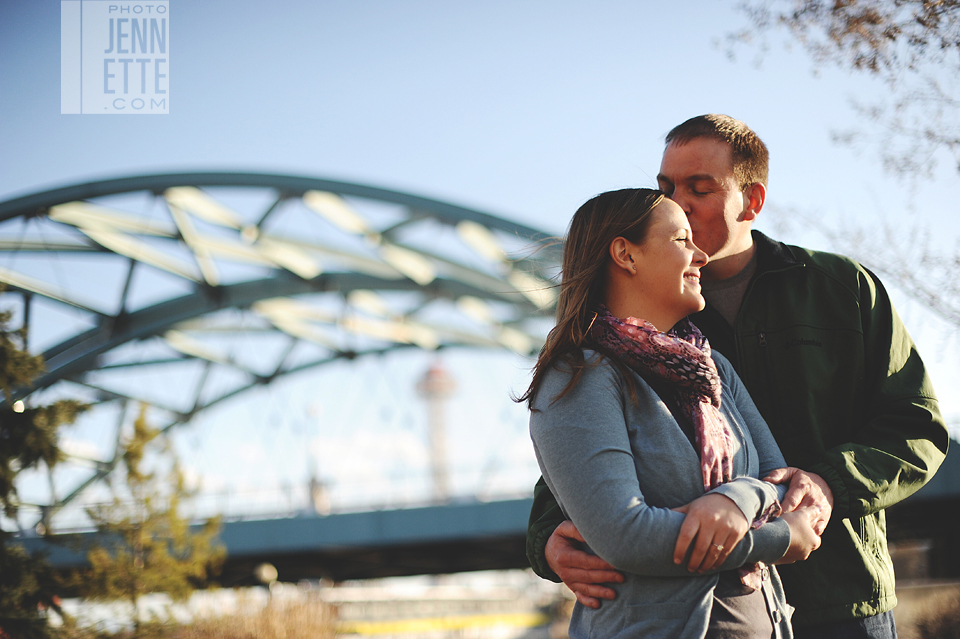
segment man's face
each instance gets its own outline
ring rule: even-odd
[[[681,145],[671,144],[666,147],[657,179],[659,188],[687,214],[696,245],[708,254],[712,262],[747,250],[752,244],[749,222],[744,222],[744,212],[747,202],[734,174],[731,148],[724,142],[707,138],[698,138]],[[704,270],[709,273],[709,263]]]

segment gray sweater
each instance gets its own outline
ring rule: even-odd
[[[625,573],[625,583],[616,587],[618,597],[595,610],[576,604],[569,632],[571,639],[630,637],[701,638],[707,631],[717,573],[700,575],[673,564],[673,549],[685,515],[669,510],[688,503],[704,494],[698,454],[661,398],[637,375],[633,373],[638,403],[632,401],[627,383],[609,360],[590,350],[584,352],[588,365],[576,387],[561,399],[553,401],[571,379],[562,362],[546,373],[532,405],[530,430],[542,475],[562,508],[587,541],[588,549]],[[785,490],[757,479],[786,464],[767,427],[729,362],[717,353],[713,353],[722,381],[723,399],[721,409],[734,434],[736,453],[733,462],[735,479],[713,490],[732,498],[750,522]],[[785,555],[791,536],[785,521],[775,520],[747,533],[720,569],[727,570],[761,561],[770,563]],[[792,637],[789,622],[792,610],[784,601],[776,571],[771,569],[763,588],[778,637]]]

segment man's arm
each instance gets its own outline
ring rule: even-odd
[[[561,510],[558,503],[541,475],[534,488],[534,499],[529,519],[526,540],[526,555],[530,566],[537,575],[545,579],[560,583],[561,579],[548,565],[545,555],[545,548],[550,537],[556,528],[566,519]]]
[[[891,506],[917,491],[933,476],[945,457],[949,438],[931,382],[916,348],[878,279],[865,269],[860,275],[860,305],[864,339],[868,395],[865,407],[866,417],[864,424],[851,441],[826,450],[821,460],[806,469],[824,479],[832,492],[834,512],[841,518],[863,516]]]
[[[526,551],[528,562],[536,574],[543,578],[556,582],[562,581],[574,594],[581,604],[591,608],[600,608],[600,599],[614,600],[616,594],[614,589],[601,585],[607,583],[622,583],[624,576],[601,558],[583,551],[581,544],[585,542],[574,525],[565,518],[555,498],[541,476],[534,488],[534,499],[526,539]]]
[[[603,584],[622,583],[624,579],[623,575],[600,557],[584,552],[582,548],[585,541],[571,521],[565,520],[553,532],[547,542],[545,552],[547,563],[553,567],[564,583],[574,594],[579,602],[587,607],[600,608],[600,599],[613,600],[616,596],[616,590]]]

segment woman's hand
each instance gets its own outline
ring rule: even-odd
[[[674,563],[680,565],[693,543],[688,569],[692,572],[706,572],[721,565],[736,545],[742,540],[749,528],[749,523],[735,502],[726,496],[717,493],[704,495],[684,506],[672,510],[682,513],[686,516],[677,539],[674,555]]]
[[[775,564],[788,564],[807,559],[811,553],[820,546],[821,540],[815,529],[821,517],[821,510],[816,507],[802,507],[790,512],[782,513],[781,518],[789,524],[791,535],[790,544],[787,551],[783,557],[775,562]]]

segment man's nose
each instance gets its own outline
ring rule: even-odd
[[[685,214],[689,217],[691,211],[688,200],[680,194],[675,191],[669,198],[681,208]]]

